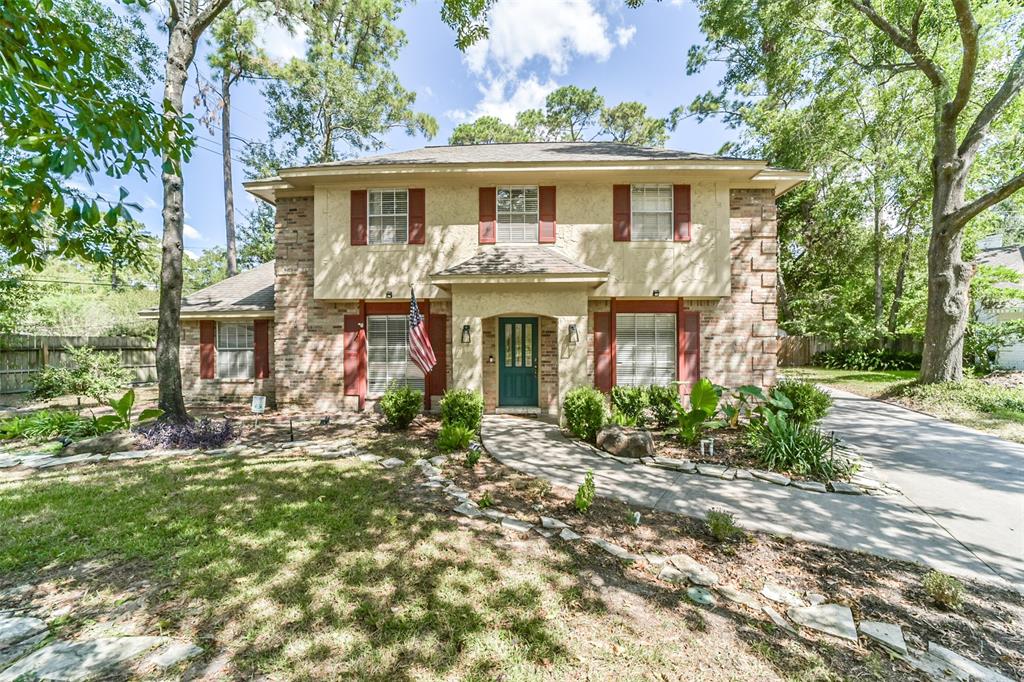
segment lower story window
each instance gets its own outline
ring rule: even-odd
[[[217,323],[217,346],[217,377],[223,379],[250,379],[254,377],[254,326],[252,322],[241,323]]]
[[[424,376],[420,369],[408,358],[408,317],[404,315],[367,316],[368,390],[369,396],[378,396],[384,393],[390,385],[406,386],[423,391],[425,386]]]
[[[616,315],[616,328],[615,333],[616,383],[621,386],[670,385],[677,377],[676,367],[678,357],[676,315],[671,313],[630,313]]]

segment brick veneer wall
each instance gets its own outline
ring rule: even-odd
[[[183,389],[188,400],[201,401],[249,401],[253,395],[265,395],[272,405],[275,398],[275,354],[272,347],[269,353],[270,377],[266,379],[236,380],[199,379],[200,368],[199,321],[184,319],[181,323],[180,359]],[[270,329],[273,336],[274,323],[270,322]]]

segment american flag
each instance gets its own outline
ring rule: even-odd
[[[411,296],[409,320],[408,347],[410,359],[422,370],[425,375],[430,373],[437,361],[423,323],[423,317],[419,310],[416,300],[414,291],[411,290]]]

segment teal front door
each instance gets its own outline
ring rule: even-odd
[[[538,403],[538,381],[537,352],[538,329],[537,318],[499,318],[498,342],[499,346],[499,406],[525,406],[536,407]]]

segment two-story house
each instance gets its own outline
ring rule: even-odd
[[[195,397],[268,394],[281,406],[306,405],[321,409],[362,409],[395,381],[421,387],[432,405],[449,386],[481,391],[488,409],[558,414],[566,391],[574,387],[690,383],[703,376],[723,385],[773,384],[776,370],[776,197],[805,179],[805,173],[769,168],[764,162],[602,142],[441,146],[319,165],[282,169],[277,177],[246,183],[247,190],[277,207],[276,260],[187,297],[183,309],[182,363],[185,387]],[[425,377],[408,359],[406,344],[410,287],[415,291],[439,365]]]

